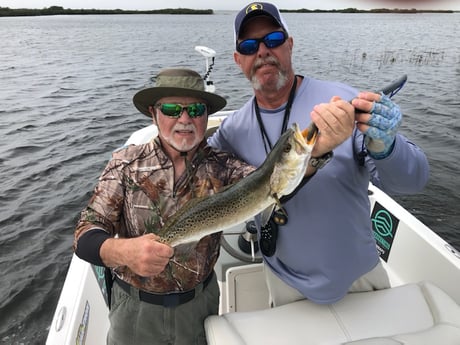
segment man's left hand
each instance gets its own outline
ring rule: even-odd
[[[387,157],[392,151],[394,146],[396,134],[402,121],[402,115],[399,106],[392,102],[388,96],[381,94],[366,92],[362,92],[351,102],[356,109],[356,119],[358,128],[365,136],[365,143],[371,157],[375,159],[382,159]]]

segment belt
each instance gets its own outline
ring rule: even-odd
[[[125,292],[134,297],[137,298],[141,301],[151,304],[158,305],[166,307],[175,307],[182,304],[186,303],[190,301],[195,297],[197,289],[199,288],[199,285],[193,289],[185,292],[178,292],[163,294],[158,294],[146,292],[138,289],[134,287],[128,283],[116,277],[115,281]],[[202,289],[204,290],[212,279],[214,272],[212,272],[202,283]]]

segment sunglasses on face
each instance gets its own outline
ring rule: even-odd
[[[191,118],[196,118],[201,116],[205,114],[207,109],[206,104],[202,103],[192,103],[188,105],[184,105],[176,103],[160,103],[155,106],[165,115],[169,117],[176,118],[180,118],[184,109],[187,110],[188,116]]]
[[[254,39],[246,39],[238,43],[237,42],[236,50],[240,53],[244,55],[250,55],[254,54],[258,51],[260,43],[263,42],[267,48],[275,48],[281,45],[286,41],[287,37],[286,33],[282,31],[276,31],[269,33],[262,38]]]

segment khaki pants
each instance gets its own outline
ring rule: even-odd
[[[264,270],[270,298],[270,305],[275,306],[279,306],[303,299],[305,298],[299,291],[288,285],[279,278],[268,268],[264,264]],[[356,280],[349,289],[349,292],[361,292],[377,290],[389,288],[390,286],[388,275],[381,262],[379,262],[373,269]]]
[[[215,273],[205,290],[197,289],[194,299],[176,307],[169,308],[140,301],[123,290],[118,284],[114,284],[112,292],[112,307],[109,314],[110,322],[110,328],[107,341],[107,345],[206,345],[204,326],[204,320],[208,315],[218,314],[219,290]]]

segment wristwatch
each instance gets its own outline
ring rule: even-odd
[[[330,151],[319,157],[311,157],[309,161],[309,164],[313,167],[317,169],[320,169],[326,165],[333,157],[333,151]]]

